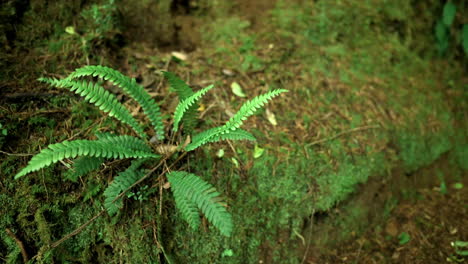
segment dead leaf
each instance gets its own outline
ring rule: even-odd
[[[173,51],[172,53],[171,51],[171,55],[176,58],[182,61],[186,61],[188,59],[188,55],[186,53]]]
[[[277,126],[277,122],[274,114],[267,108],[266,111],[266,115],[268,120],[273,126]]]
[[[222,72],[224,75],[229,76],[230,76],[230,77],[235,75],[236,74],[232,71],[228,69],[223,69]]]
[[[174,153],[177,149],[178,147],[176,145],[162,144],[157,146],[156,147],[156,151],[158,154],[167,155]]]
[[[189,136],[188,135],[184,142],[182,146],[182,150],[183,149],[189,144],[190,144],[191,140],[191,137]]]

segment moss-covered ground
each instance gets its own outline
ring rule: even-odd
[[[250,263],[353,263],[372,263],[382,257],[380,263],[413,263],[410,258],[392,259],[391,251],[397,249],[374,240],[347,247],[338,246],[348,239],[385,227],[388,232],[380,238],[387,243],[400,243],[397,237],[405,230],[392,213],[402,216],[400,205],[413,208],[409,201],[419,201],[412,210],[444,206],[456,208],[444,212],[454,216],[440,220],[453,228],[447,234],[436,228],[435,241],[468,240],[466,205],[461,194],[466,189],[467,147],[468,58],[459,41],[466,11],[464,1],[453,1],[458,8],[449,36],[448,48],[442,53],[434,35],[436,22],[441,19],[444,3],[437,1],[418,2],[373,0],[369,1],[205,1],[44,1],[8,0],[0,9],[2,19],[0,97],[0,262],[21,263],[26,258],[38,263]],[[126,199],[124,208],[117,217],[101,216],[76,235],[55,248],[54,243],[96,215],[102,208],[104,190],[116,172],[128,165],[128,161],[108,163],[98,171],[74,181],[67,176],[64,164],[58,164],[18,180],[12,178],[35,153],[49,144],[65,140],[91,138],[97,131],[132,132],[71,93],[46,87],[35,80],[41,76],[63,77],[75,68],[87,64],[100,64],[115,68],[138,80],[161,105],[163,112],[168,118],[178,101],[159,72],[166,70],[176,73],[196,89],[213,83],[217,86],[202,100],[200,129],[208,128],[227,120],[245,100],[275,88],[288,88],[289,93],[280,97],[255,114],[244,126],[258,138],[257,143],[227,142],[210,145],[188,156],[184,168],[201,176],[215,186],[226,199],[236,225],[232,237],[223,237],[204,220],[200,230],[191,230],[175,210],[171,194],[166,190],[151,191],[157,179],[148,179],[133,191],[139,195]],[[408,255],[421,254],[421,263],[437,263],[455,254],[449,244],[435,245],[441,253],[436,256],[416,249],[422,245],[416,242]],[[237,96],[230,88],[235,81],[247,97]],[[442,195],[429,195],[427,190],[435,186]],[[386,218],[397,222],[396,228],[385,223]],[[422,173],[427,166],[440,173]],[[377,257],[364,251],[382,251]],[[186,56],[174,55],[174,50]],[[444,165],[436,166],[442,158]],[[426,238],[416,235],[420,242]]]

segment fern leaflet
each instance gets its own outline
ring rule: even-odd
[[[115,177],[112,183],[108,186],[104,192],[105,200],[104,205],[110,216],[114,216],[123,205],[123,198],[116,199],[122,192],[130,187],[145,175],[143,171],[137,169],[148,159],[140,159],[132,162],[133,164],[124,171],[119,173],[117,177]]]
[[[175,133],[178,129],[179,122],[180,122],[185,112],[190,109],[191,105],[192,107],[196,101],[208,91],[214,87],[215,86],[211,85],[206,87],[195,93],[179,103],[175,111],[174,116],[174,123],[173,130]]]
[[[66,141],[59,143],[49,145],[48,148],[44,149],[30,160],[27,166],[23,168],[20,172],[15,175],[15,179],[23,176],[29,173],[40,169],[67,158],[74,158],[78,156],[86,156],[108,158],[157,158],[159,156],[150,152],[141,151],[139,150],[129,149],[106,142],[86,140],[76,140],[72,141]]]
[[[152,150],[149,145],[148,145],[142,140],[138,138],[127,135],[116,135],[109,133],[98,133],[97,136],[100,142],[107,143],[117,146],[122,147],[126,149],[130,149],[138,151],[148,152],[152,152]]]
[[[84,97],[84,99],[90,103],[94,104],[101,110],[116,118],[120,121],[129,125],[135,130],[140,137],[145,138],[147,137],[143,129],[130,113],[117,99],[114,95],[110,93],[102,87],[92,82],[69,80],[67,79],[61,80],[46,78],[38,78],[39,81],[45,82],[58,88],[67,88],[76,93]]]
[[[168,174],[168,178],[176,201],[177,208],[181,211],[182,215],[192,228],[197,228],[200,222],[195,206],[199,208],[209,221],[225,236],[230,236],[233,228],[232,220],[231,216],[224,206],[219,197],[219,194],[212,185],[204,181],[195,175],[193,174],[181,171],[173,171]]]
[[[71,179],[76,181],[77,178],[82,176],[90,172],[99,168],[104,161],[104,158],[100,157],[99,157],[82,156],[74,160],[73,168],[74,170],[72,174],[72,178]]]
[[[208,139],[208,142],[215,142],[223,140],[245,140],[256,141],[256,138],[249,132],[239,128],[238,129],[222,134],[218,134]]]
[[[163,71],[163,73],[164,77],[168,80],[171,87],[175,90],[179,97],[180,101],[183,101],[194,93],[190,86],[189,86],[182,80],[172,73],[171,72]]]
[[[144,112],[150,120],[156,132],[158,139],[164,139],[164,128],[159,106],[151,97],[142,86],[138,85],[135,80],[124,75],[118,71],[108,67],[97,65],[90,65],[77,69],[68,76],[67,79],[73,79],[88,76],[99,77],[114,84],[119,87],[128,94],[136,101],[140,104]]]
[[[180,103],[185,100],[194,94],[193,90],[182,80],[180,79],[174,74],[170,72],[163,72],[164,77],[169,81],[170,85],[176,92],[179,98]],[[183,128],[184,133],[191,134],[196,125],[196,119],[198,114],[197,110],[200,106],[196,103],[193,103],[185,112],[182,118]],[[174,126],[176,130],[177,132],[177,126]]]
[[[223,134],[221,132],[222,127],[215,127],[202,132],[194,136],[192,142],[185,147],[185,151],[191,151],[204,144],[209,143],[215,142],[223,140],[245,140],[256,141],[256,138],[249,132],[239,128],[233,131],[231,130]]]

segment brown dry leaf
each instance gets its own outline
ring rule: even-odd
[[[189,144],[190,144],[191,140],[191,137],[189,136],[188,135],[184,142],[182,146],[182,150],[183,149]]]
[[[230,77],[235,75],[235,73],[231,70],[227,69],[223,69],[222,72],[224,75],[229,76],[230,76]]]
[[[206,108],[204,104],[202,103],[201,104],[200,102],[199,107],[197,110],[200,112],[203,112]]]
[[[156,146],[156,151],[158,154],[167,155],[174,153],[177,149],[178,147],[175,145],[163,144]]]

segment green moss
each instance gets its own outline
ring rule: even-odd
[[[242,262],[253,263],[261,260],[265,261],[267,256],[283,263],[298,263],[299,259],[295,254],[295,249],[302,239],[294,233],[302,232],[304,221],[314,212],[322,210],[326,211],[337,203],[343,200],[353,191],[356,184],[365,182],[368,177],[381,173],[385,168],[385,160],[383,154],[377,154],[371,157],[365,155],[352,159],[346,155],[343,146],[339,143],[333,141],[333,158],[314,152],[313,148],[307,148],[307,158],[301,146],[296,146],[285,156],[272,149],[268,150],[259,158],[254,160],[253,167],[245,174],[234,167],[227,157],[214,160],[208,153],[204,160],[212,160],[208,163],[199,163],[196,169],[198,175],[213,168],[206,164],[212,163],[217,172],[211,181],[222,190],[223,186],[230,199],[229,205],[234,218],[236,229],[231,239],[217,239],[212,235],[212,231],[206,231],[192,232],[186,227],[177,226],[175,233],[177,243],[172,250],[182,260],[197,263],[207,263],[214,260],[226,263],[238,263]],[[221,256],[221,252],[228,249],[232,250],[235,254],[228,258]],[[242,156],[242,163],[248,162],[251,149]],[[179,236],[188,232],[193,239],[188,241]],[[340,164],[337,169],[330,165],[332,160],[338,160]]]
[[[452,149],[451,136],[446,134],[434,134],[426,136],[414,134],[410,132],[403,132],[398,135],[397,143],[398,141],[400,152],[400,156],[405,168],[408,172],[412,172],[422,167],[430,164],[444,153]]]

